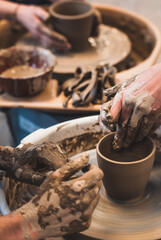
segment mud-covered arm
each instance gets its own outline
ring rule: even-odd
[[[127,147],[134,141],[140,141],[154,129],[156,124],[158,120],[161,116],[161,62],[136,76],[131,79],[120,84],[112,88],[105,90],[105,93],[109,98],[114,97],[111,101],[106,103],[101,107],[99,121],[102,128],[104,132],[111,131],[116,131],[116,132],[113,144],[114,149],[119,149],[123,147]]]
[[[21,227],[21,223],[23,218],[18,214],[17,214],[13,216],[13,214],[11,214],[4,216],[0,216],[0,239],[3,240],[25,240],[24,234]]]
[[[6,146],[0,146],[0,170],[3,170],[5,172],[5,176],[16,180],[20,182],[31,184],[35,185],[40,186],[46,177],[46,172],[51,170],[53,171],[57,169],[67,162],[68,160],[64,153],[58,145],[50,141],[39,144],[27,144],[20,148],[14,148]]]
[[[1,229],[2,231],[1,236],[6,235],[0,239],[3,240],[12,240],[17,239],[21,240],[30,239],[34,240],[49,237],[53,237],[62,236],[69,233],[78,232],[82,231],[88,228],[90,224],[92,214],[98,202],[99,196],[99,192],[103,175],[102,171],[97,167],[93,165],[86,167],[85,173],[81,175],[73,175],[85,166],[88,162],[88,155],[83,155],[69,162],[50,175],[41,186],[38,194],[28,203],[4,218],[0,219],[1,222],[6,221],[6,225],[5,229]],[[10,232],[6,230],[10,223]],[[7,220],[13,219],[8,224]]]

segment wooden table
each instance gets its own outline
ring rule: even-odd
[[[114,26],[119,27],[124,31],[128,33],[130,38],[133,45],[132,52],[131,54],[136,55],[135,57],[139,63],[134,67],[133,67],[128,70],[117,72],[115,82],[116,84],[137,74],[141,72],[153,64],[154,64],[160,50],[161,38],[160,34],[158,30],[155,26],[148,22],[147,20],[137,16],[134,12],[136,12],[150,20],[160,27],[159,24],[161,19],[160,15],[161,7],[161,2],[158,0],[150,1],[152,0],[130,0],[132,1],[127,0],[123,1],[120,4],[119,0],[88,0],[92,3],[99,3],[95,6],[102,12],[103,19],[103,23],[110,22],[113,17],[114,21]],[[0,95],[0,107],[13,108],[28,108],[57,112],[69,113],[72,112],[87,112],[92,113],[99,112],[100,105],[89,104],[88,106],[78,107],[73,107],[72,102],[72,98],[69,102],[67,108],[64,108],[64,102],[66,98],[62,92],[57,95],[58,90],[59,86],[57,81],[52,80],[44,90],[44,91],[39,94],[32,97],[26,98],[19,98],[13,97],[5,93]],[[141,59],[141,54],[144,52],[143,49],[149,49],[151,45],[146,46],[146,43],[152,44],[151,34],[148,35],[148,31],[152,32],[152,36],[155,36],[156,42],[155,46],[150,54],[146,52]],[[131,30],[128,25],[124,28],[120,25],[116,26],[115,19],[117,23],[122,23],[122,16],[126,16],[126,22],[132,22]],[[126,10],[121,11],[117,8],[120,6],[133,11],[133,13],[126,12]],[[105,7],[101,7],[100,4],[108,5],[113,4],[115,8]],[[137,35],[139,28],[140,30],[140,34],[144,35]],[[158,62],[161,60],[161,56],[160,54]],[[147,40],[142,42],[141,38]],[[6,37],[7,39],[11,39],[11,37]],[[4,35],[0,32],[2,37]],[[130,15],[133,19],[129,18]],[[118,15],[121,16],[118,19]],[[15,28],[15,25],[11,26]],[[129,32],[132,31],[132,34]],[[1,36],[0,40],[2,40]]]

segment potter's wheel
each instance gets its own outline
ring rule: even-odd
[[[102,62],[106,62],[111,65],[115,64],[121,61],[122,60],[130,53],[131,49],[131,43],[128,37],[124,33],[117,29],[116,28],[101,24],[100,28],[100,32],[99,37],[95,38],[90,38],[89,41],[89,47],[87,50],[80,52],[75,53],[71,53],[64,55],[60,55],[56,54],[58,62],[57,66],[55,68],[55,72],[59,73],[67,72],[71,72],[75,71],[75,70],[78,65],[83,67],[84,66],[94,66]]]
[[[98,204],[94,212],[91,225],[89,229],[79,234],[73,235],[71,239],[80,240],[89,239],[114,240],[118,240],[147,239],[161,239],[161,165],[153,168],[152,172],[148,186],[146,196],[141,200],[135,203],[123,204],[116,203],[106,198],[102,190],[100,199]],[[90,162],[96,164],[96,150],[89,150],[90,158]]]
[[[127,57],[131,50],[131,42],[126,34],[116,28],[101,24],[100,29],[100,33],[98,37],[89,39],[89,46],[86,50],[79,52],[71,52],[63,54],[59,54],[58,52],[53,51],[57,58],[57,64],[54,69],[54,72],[59,73],[68,73],[75,72],[76,67],[81,66],[94,66],[102,62],[103,63],[105,62],[111,65],[115,64]],[[33,45],[38,46],[38,42],[32,37],[30,33],[26,33],[17,43],[19,45]]]
[[[92,222],[90,228],[82,233],[66,236],[65,239],[72,240],[121,240],[148,240],[161,239],[161,165],[160,156],[161,154],[157,153],[155,164],[151,174],[146,196],[141,200],[137,202],[129,204],[118,204],[106,198],[102,191],[100,200],[93,214]],[[73,156],[75,158],[78,152],[82,154],[84,151],[89,152],[90,162],[97,165],[95,148],[99,140],[103,136],[98,121],[98,115],[80,118],[70,121],[61,123],[50,127],[46,129],[40,129],[26,137],[21,142],[21,144],[30,143],[35,144],[50,140],[60,144],[60,147],[66,152],[69,157]],[[14,193],[14,197],[20,198],[22,194],[26,194],[26,189],[21,186],[17,187],[10,185],[9,190]],[[3,208],[3,214],[6,214]],[[53,240],[56,238],[51,238],[49,239]],[[61,238],[58,240],[62,240],[65,238]],[[1,195],[1,202],[3,203]]]

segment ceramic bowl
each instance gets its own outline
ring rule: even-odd
[[[14,96],[19,97],[31,96],[36,94],[43,90],[46,86],[48,82],[52,75],[53,69],[56,62],[55,57],[50,51],[42,48],[34,47],[30,46],[22,47],[14,46],[0,51],[0,87],[1,91],[4,91]],[[1,76],[5,71],[13,67],[22,66],[26,65],[38,69],[38,73],[32,75],[32,74],[28,77],[23,74],[23,70],[19,77],[11,77]]]

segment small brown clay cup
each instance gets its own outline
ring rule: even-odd
[[[72,50],[75,51],[81,51],[87,48],[88,48],[89,44],[88,42],[88,38],[93,35],[98,35],[98,26],[100,21],[101,23],[101,16],[98,11],[99,10],[94,9],[90,4],[86,2],[76,1],[70,1],[66,0],[64,1],[59,1],[52,4],[49,8],[49,13],[50,11],[52,25],[54,30],[58,32],[67,37],[68,40],[72,46]]]
[[[153,166],[155,155],[156,147],[154,142],[150,137],[145,137],[141,142],[132,144],[128,149],[125,149],[115,152],[112,147],[112,142],[114,137],[114,133],[110,133],[102,138],[99,142],[97,146],[97,158],[98,164],[104,173],[103,183],[105,191],[108,197],[118,202],[134,202],[139,200],[143,198],[147,191],[147,186],[151,171]]]

